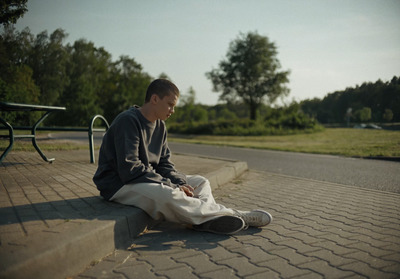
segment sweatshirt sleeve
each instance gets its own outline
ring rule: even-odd
[[[115,127],[114,142],[115,146],[117,167],[119,176],[123,184],[132,183],[139,183],[148,182],[163,183],[173,187],[170,179],[164,177],[160,174],[156,172],[148,162],[144,162],[141,160],[146,158],[140,158],[140,149],[144,147],[141,144],[141,140],[140,138],[141,132],[138,125],[133,118],[126,118],[125,121],[120,121],[118,126]]]
[[[170,159],[171,158],[171,154],[167,141],[166,136],[165,134],[164,141],[164,142],[160,159],[160,161],[156,169],[156,171],[164,177],[170,179],[173,183],[178,185],[182,185],[187,183],[186,175],[177,171],[175,168],[174,164],[172,163]]]

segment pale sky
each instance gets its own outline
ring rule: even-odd
[[[364,82],[387,81],[394,76],[400,76],[400,0],[240,0],[51,0],[28,0],[28,12],[15,24],[18,30],[28,27],[35,36],[46,29],[50,35],[56,28],[63,28],[69,35],[67,41],[72,43],[78,39],[83,38],[94,43],[96,47],[103,47],[112,54],[114,62],[121,55],[127,55],[142,65],[144,71],[156,78],[164,71],[185,95],[191,86],[196,91],[196,102],[210,105],[217,104],[219,93],[212,92],[212,82],[206,78],[205,73],[217,67],[220,61],[225,58],[230,42],[238,37],[241,32],[257,31],[261,35],[267,37],[276,44],[282,70],[291,70],[289,87],[291,92],[286,102],[317,97],[322,98],[329,93],[360,85]]]

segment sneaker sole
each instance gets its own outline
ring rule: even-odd
[[[243,219],[239,217],[235,216],[222,216],[204,223],[199,225],[193,225],[193,229],[197,230],[198,231],[202,231],[214,233],[219,234],[232,234],[236,233],[240,231],[245,227],[245,223]]]

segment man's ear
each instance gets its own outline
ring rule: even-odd
[[[152,104],[156,104],[157,103],[159,99],[158,95],[154,94],[153,94],[150,99],[150,101]]]

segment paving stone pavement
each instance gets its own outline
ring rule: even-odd
[[[100,196],[92,180],[97,164],[89,164],[89,150],[72,150],[70,151],[46,151],[47,156],[57,158],[53,164],[45,163],[36,152],[10,152],[0,165],[0,278],[61,278],[78,273],[94,259],[99,259],[133,239],[146,228],[154,223],[149,216],[137,208],[104,201]],[[221,185],[247,169],[247,163],[219,160],[174,154],[172,158],[178,169],[187,174],[195,173],[208,177],[214,186]]]
[[[127,208],[117,204],[104,202],[91,179],[98,165],[89,163],[89,150],[72,150],[60,152],[46,152],[49,157],[55,156],[56,160],[53,164],[45,163],[36,152],[11,152],[0,165],[0,248],[10,243],[21,242],[21,238],[45,231],[69,223],[82,223],[97,217],[113,208]],[[193,158],[186,156],[174,156],[180,168],[186,173],[199,172],[199,164],[202,168],[199,174],[204,175],[225,165],[227,161],[211,160],[204,158]]]
[[[273,223],[263,228],[251,228],[232,236],[226,236],[194,231],[179,225],[168,223],[162,223],[133,241],[127,249],[120,249],[84,270],[74,279],[91,278],[330,278],[400,278],[400,194],[365,189],[262,172],[249,171],[236,180],[230,182],[214,191],[217,201],[225,205],[239,209],[247,209],[260,208],[268,210],[274,217]]]
[[[371,190],[262,172],[249,171],[239,178],[214,190],[214,194],[219,202],[238,209],[262,208],[271,212],[274,217],[273,224],[261,229],[251,228],[233,236],[225,236],[196,232],[176,224],[162,223],[146,233],[134,239],[100,261],[94,261],[87,269],[75,272],[69,271],[69,275],[78,274],[74,278],[279,278],[400,278],[400,194]],[[133,209],[102,201],[91,180],[96,164],[89,164],[89,151],[45,152],[50,157],[55,155],[56,161],[52,164],[44,163],[35,152],[11,152],[0,166],[0,268],[14,261],[20,255],[31,257],[37,250],[33,243],[49,246],[41,249],[46,253],[58,242],[47,242],[52,238],[56,240],[73,232],[79,237],[79,227],[90,229],[96,224],[102,224],[117,220],[116,215],[130,214]],[[178,168],[187,173],[206,174],[215,169],[224,169],[226,162],[204,158],[175,156]],[[64,261],[57,265],[41,262],[39,257],[30,267],[40,264],[44,267],[41,278],[64,278],[45,274],[56,274],[60,267],[70,268]],[[106,246],[94,236],[85,247]],[[78,261],[86,259],[89,253],[81,248],[74,252],[82,254]],[[62,252],[71,252],[73,238]],[[40,278],[26,270],[31,275],[19,278]],[[65,261],[65,255],[54,253]]]

